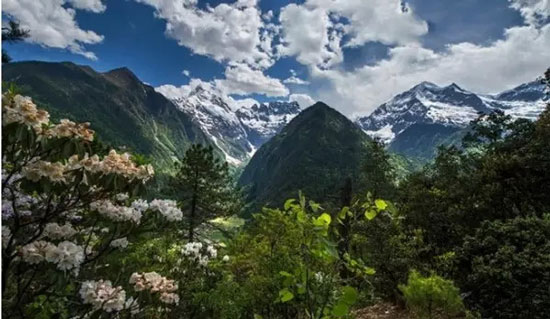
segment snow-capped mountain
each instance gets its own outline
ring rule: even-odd
[[[251,157],[257,148],[270,138],[276,134],[295,116],[300,112],[300,106],[295,102],[273,102],[231,107],[228,102],[214,92],[199,85],[184,96],[170,98],[179,109],[189,115],[204,131],[225,155],[227,161],[233,164],[239,164]]]
[[[396,137],[414,124],[437,124],[447,127],[464,128],[481,113],[487,113],[495,109],[500,109],[515,117],[523,117],[534,119],[544,110],[546,97],[543,84],[538,81],[533,81],[496,95],[479,95],[461,88],[455,84],[443,87],[427,82],[422,82],[411,89],[396,96],[376,109],[373,113],[368,116],[358,118],[356,122],[366,133],[387,143],[391,143]]]
[[[298,114],[301,110],[297,102],[271,102],[267,104],[255,104],[249,107],[243,106],[236,111],[236,114],[245,130],[246,130],[249,141],[256,149],[277,133]]]

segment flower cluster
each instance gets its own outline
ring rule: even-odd
[[[186,244],[182,250],[182,254],[188,258],[197,262],[202,266],[207,266],[210,260],[217,257],[217,250],[214,246],[210,245],[204,245],[200,242],[191,242]]]
[[[178,285],[172,280],[166,278],[155,272],[148,272],[144,273],[133,273],[130,278],[129,283],[134,286],[135,291],[141,291],[148,290],[152,293],[159,293],[160,295],[159,299],[163,302],[169,304],[179,304],[179,296],[174,293],[178,288]]]
[[[95,211],[115,221],[130,221],[139,224],[141,220],[142,214],[141,212],[131,207],[121,206],[116,205],[111,202],[107,200],[100,200],[90,204],[90,208]]]
[[[113,173],[124,176],[129,179],[133,179],[136,178],[145,181],[151,178],[154,174],[153,168],[150,164],[138,166],[130,159],[130,154],[126,153],[118,154],[115,150],[111,150],[107,156],[105,156],[100,165],[101,171],[105,174],[109,173]]]
[[[64,241],[58,244],[57,246],[49,242],[42,240],[38,240],[26,245],[21,248],[21,254],[24,261],[30,264],[38,264],[45,260],[56,264],[58,269],[63,271],[72,270],[77,274],[80,266],[84,260],[84,249],[80,246],[68,241]]]
[[[127,247],[129,243],[129,242],[126,237],[124,237],[122,238],[116,239],[111,242],[110,245],[110,246],[114,248],[123,249]]]
[[[154,199],[149,205],[150,208],[159,212],[169,221],[179,221],[183,219],[183,214],[181,210],[177,206],[176,201],[172,200],[164,200]]]
[[[61,226],[57,223],[47,223],[44,228],[43,235],[51,239],[65,239],[70,238],[75,235],[75,234],[79,232],[73,228],[71,224],[67,223],[66,223],[62,226]]]
[[[67,169],[65,165],[59,162],[53,163],[41,160],[37,160],[30,163],[23,167],[22,173],[25,178],[32,181],[37,182],[43,177],[47,178],[51,181],[55,183],[65,183],[68,181],[68,177],[65,173]]]
[[[113,287],[111,281],[98,280],[100,281],[84,281],[79,292],[84,303],[92,305],[95,310],[102,309],[108,312],[119,311],[125,308],[126,298],[126,293],[120,286],[116,287]]]
[[[43,110],[38,110],[36,106],[29,97],[24,97],[20,95],[15,95],[13,99],[9,99],[8,95],[4,94],[2,97],[2,124],[7,125],[13,123],[21,123],[33,128],[38,133],[42,133],[42,126],[49,123],[49,113]]]
[[[90,123],[76,123],[67,119],[61,119],[60,123],[48,129],[43,132],[45,136],[52,137],[56,137],[60,138],[64,137],[71,138],[78,138],[89,142],[93,141],[94,135],[94,130],[89,129]]]

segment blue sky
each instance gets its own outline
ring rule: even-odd
[[[29,0],[5,0],[2,18],[14,18],[32,31],[30,42],[5,46],[14,60],[72,61],[104,71],[123,66],[130,68],[143,81],[155,86],[170,85],[182,91],[170,90],[171,94],[185,94],[190,83],[207,83],[222,94],[238,99],[248,97],[261,101],[270,100],[295,99],[303,104],[320,99],[327,101],[343,111],[349,114],[368,113],[381,102],[418,82],[428,80],[443,85],[449,82],[456,82],[471,90],[487,93],[503,90],[537,76],[548,66],[544,61],[550,61],[543,52],[537,53],[536,49],[550,43],[547,2],[519,0],[410,0],[403,4],[407,9],[398,11],[399,0],[343,1],[344,5],[332,5],[330,0],[287,1],[273,0],[204,1],[182,0],[42,0],[49,3],[48,8],[31,8],[36,2]],[[267,31],[270,43],[261,48],[259,42],[251,46],[248,38],[233,48],[230,42],[221,47],[207,41],[230,41],[218,30],[240,32],[251,28],[259,33]],[[511,71],[504,70],[507,79],[493,81],[490,76],[502,73],[508,59]],[[67,13],[72,31],[66,31],[67,22],[54,17],[55,12]],[[364,17],[378,17],[392,14],[390,20],[366,23]],[[479,69],[461,70],[470,66],[487,65],[487,71],[475,76]],[[50,26],[50,33],[32,30],[35,25]],[[520,53],[535,61],[515,61],[514,55]],[[195,40],[189,30],[204,30]],[[187,8],[175,14],[172,5]],[[224,18],[222,14],[237,14],[233,20]],[[319,24],[317,17],[326,17],[327,24]],[[168,24],[176,26],[174,31],[166,32]],[[39,12],[52,11],[52,17]],[[332,47],[325,35],[332,36]],[[299,85],[289,77],[302,80]],[[211,14],[220,8],[221,15]],[[514,43],[527,38],[527,43]],[[266,18],[269,11],[273,17]],[[186,22],[198,18],[196,22]]]

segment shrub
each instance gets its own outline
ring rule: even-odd
[[[549,318],[550,311],[550,214],[542,218],[532,217],[523,218],[519,217],[511,220],[503,221],[486,222],[476,231],[475,235],[466,238],[461,255],[462,262],[461,269],[468,273],[462,286],[463,290],[469,293],[465,301],[470,307],[478,310],[484,318]]]
[[[428,277],[423,277],[416,271],[412,271],[409,276],[407,285],[400,285],[399,289],[403,292],[408,308],[420,318],[433,318],[437,314],[442,314],[447,317],[454,316],[464,312],[465,309],[461,298],[459,294],[459,289],[455,287],[452,281],[444,279],[436,275],[432,275]]]

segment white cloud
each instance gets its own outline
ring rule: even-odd
[[[315,67],[311,69],[313,78],[328,80],[333,89],[318,92],[319,97],[349,115],[367,114],[384,101],[424,80],[442,84],[455,82],[468,89],[482,93],[490,93],[513,87],[521,83],[533,80],[543,72],[550,64],[550,24],[540,28],[533,26],[519,26],[510,28],[505,31],[504,39],[496,41],[486,46],[464,43],[449,45],[444,52],[438,52],[416,45],[399,46],[390,50],[389,57],[374,65],[361,67],[352,72],[345,72],[338,70],[323,70]]]
[[[297,102],[302,109],[306,108],[314,104],[315,100],[308,95],[306,94],[291,94],[289,97],[289,102]]]
[[[135,0],[155,7],[155,16],[166,21],[166,33],[171,37],[177,40],[180,45],[190,48],[194,53],[211,57],[220,62],[235,62],[246,63],[257,68],[266,68],[272,65],[274,61],[272,57],[271,44],[273,34],[267,31],[262,20],[260,11],[255,0],[240,0],[231,4],[222,3],[214,7],[207,6],[204,10],[197,6],[197,0]]]
[[[97,13],[101,13],[101,12],[105,11],[106,7],[101,1],[102,0],[67,0],[67,2],[71,4],[74,8],[79,9],[86,10]]]
[[[343,55],[339,44],[342,36],[342,32],[341,28],[333,23],[325,9],[314,7],[307,7],[302,5],[291,4],[281,9],[279,20],[281,24],[281,44],[277,46],[279,54],[285,56],[296,56],[297,61],[306,65],[319,65],[326,68],[342,61]]]
[[[279,79],[268,77],[260,70],[253,69],[246,64],[240,63],[232,63],[226,67],[225,74],[225,79],[218,79],[214,80],[216,87],[228,95],[233,94],[246,95],[254,93],[261,94],[272,97],[279,96],[287,96],[290,92]]]
[[[522,15],[527,23],[533,25],[539,25],[543,21],[550,17],[550,0],[509,0],[511,7],[519,11]]]
[[[86,50],[83,45],[86,44],[95,44],[103,41],[103,36],[92,31],[80,29],[75,19],[75,9],[66,6],[69,4],[76,8],[90,11],[98,13],[105,11],[105,6],[98,0],[45,0],[41,1],[33,0],[3,0],[2,5],[3,13],[8,15],[8,17],[18,21],[22,28],[30,30],[30,36],[27,40],[47,47],[67,49],[74,53],[80,54],[90,59],[97,59],[96,55],[92,52]]]
[[[279,19],[281,24],[281,44],[277,46],[279,55],[296,56],[297,60],[304,65],[314,65],[325,68],[329,68],[343,61],[342,47],[363,45],[368,42],[376,41],[386,44],[404,44],[417,43],[419,38],[428,32],[428,26],[426,22],[416,17],[410,8],[399,0],[308,0],[302,5],[290,4],[282,8]]]
[[[299,78],[294,75],[293,75],[288,78],[284,80],[283,79],[283,83],[288,84],[305,85],[309,84],[309,82]]]
[[[185,69],[185,70],[182,71],[182,75],[183,73],[186,77],[190,77],[190,71]]]

